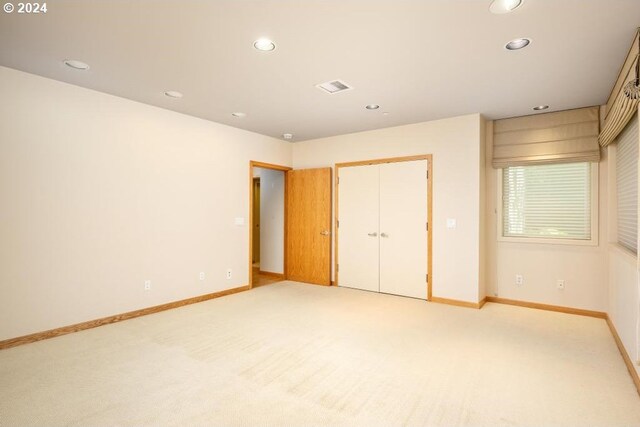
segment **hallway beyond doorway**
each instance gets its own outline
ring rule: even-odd
[[[260,268],[259,263],[254,263],[252,269],[253,267],[252,282],[252,287],[256,287],[268,285],[279,282],[284,280],[284,277],[280,277],[274,274],[267,273],[263,272],[260,272]]]

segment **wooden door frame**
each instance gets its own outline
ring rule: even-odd
[[[339,178],[340,168],[347,167],[371,165],[412,161],[419,160],[427,160],[427,221],[428,225],[427,236],[427,296],[426,301],[432,300],[432,232],[433,228],[432,219],[433,158],[432,154],[421,155],[376,159],[360,161],[340,163],[335,164],[336,175],[335,186],[335,198],[334,227],[335,231],[334,262],[335,286],[339,285],[338,255],[339,250]]]
[[[286,174],[287,171],[292,170],[291,167],[251,160],[249,163],[249,258],[249,289],[253,288],[253,264],[252,260],[253,250],[253,208],[254,192],[253,181],[254,177],[253,172],[254,167],[258,167],[272,170],[281,171]],[[284,208],[283,212],[284,218],[284,238],[283,256],[284,260],[283,265],[283,275],[286,280],[287,262],[287,247],[286,243],[287,237],[287,181],[285,175],[284,184]]]

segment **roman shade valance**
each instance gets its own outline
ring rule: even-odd
[[[494,168],[503,168],[513,166],[576,162],[597,162],[600,158],[600,154],[598,142],[599,126],[599,106],[499,120],[494,121],[493,156],[492,164]]]
[[[640,31],[638,31],[633,44],[620,72],[606,105],[606,112],[603,129],[599,137],[599,141],[600,145],[605,146],[613,142],[638,110],[638,97],[629,97],[625,92],[625,86],[634,80],[638,78],[637,72],[640,50]]]

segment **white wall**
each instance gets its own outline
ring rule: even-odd
[[[636,369],[640,374],[640,368],[637,363],[640,359],[638,335],[638,303],[640,296],[638,288],[639,278],[637,263],[637,258],[616,244],[612,244],[609,253],[609,304],[608,314],[615,327],[630,358],[635,364]]]
[[[260,168],[253,168],[259,172],[260,180],[260,271],[284,274],[284,212],[285,194],[284,190],[285,180],[285,173],[282,171]]]
[[[293,168],[333,167],[335,163],[412,155],[433,154],[433,217],[432,221],[433,243],[433,296],[473,302],[478,302],[480,243],[480,206],[481,116],[476,114],[459,117],[301,142],[293,144]],[[452,230],[446,228],[446,218],[456,218],[458,229]]]
[[[248,226],[234,226],[234,217],[249,217],[249,160],[291,165],[291,145],[275,139],[17,71],[0,67],[4,99],[0,106],[0,332],[0,340],[248,284]],[[143,280],[152,279],[152,291],[143,291]],[[226,268],[234,270],[232,280],[225,279]],[[200,271],[206,272],[206,281],[197,280]]]

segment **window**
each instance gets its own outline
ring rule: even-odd
[[[627,124],[627,125],[617,138],[616,161],[617,214],[617,232],[619,244],[637,254],[638,203],[638,115]]]
[[[596,202],[597,164],[588,162],[506,167],[502,171],[502,238],[553,239],[557,242],[582,241],[595,243],[595,230],[591,228],[597,223],[597,210],[593,209]]]

